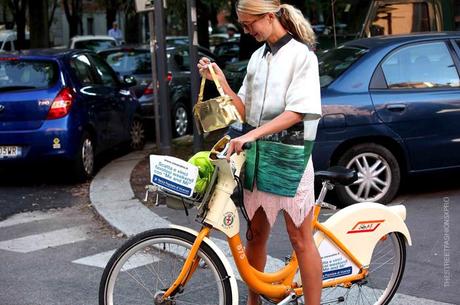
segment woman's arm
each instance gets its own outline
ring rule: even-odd
[[[304,117],[304,114],[299,113],[291,111],[285,111],[265,124],[249,132],[244,135],[237,138],[231,140],[229,148],[227,152],[227,158],[228,160],[233,152],[238,153],[242,151],[242,146],[247,142],[252,142],[264,136],[276,133],[286,129],[302,121]]]
[[[233,103],[237,109],[243,119],[245,116],[245,107],[243,102],[239,96],[233,91],[229,85],[223,72],[220,68],[216,63],[212,63],[207,57],[203,57],[198,62],[197,66],[201,75],[205,74],[205,75],[208,80],[212,80],[212,76],[207,66],[211,63],[214,70],[218,80],[225,94],[231,97]]]

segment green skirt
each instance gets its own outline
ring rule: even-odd
[[[286,144],[274,141],[258,140],[250,149],[246,151],[246,158],[244,184],[245,188],[252,191],[255,182],[257,185],[257,189],[266,192],[288,197],[294,197],[312,151],[314,142],[305,140],[303,145],[298,145]]]

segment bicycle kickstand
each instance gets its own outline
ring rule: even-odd
[[[294,304],[291,302],[297,301],[297,297],[298,298],[294,292],[290,292],[288,296],[280,302],[276,304],[279,305],[283,305]]]

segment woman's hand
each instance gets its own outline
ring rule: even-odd
[[[199,72],[202,76],[205,75],[205,76],[208,80],[212,80],[211,72],[209,70],[207,65],[211,64],[214,70],[216,75],[219,82],[222,83],[226,81],[224,73],[216,63],[210,61],[210,59],[206,57],[202,57],[199,61],[197,65]]]
[[[230,139],[229,146],[229,147],[227,151],[226,158],[229,161],[232,154],[236,152],[238,154],[243,151],[243,145],[246,143],[250,142],[254,142],[257,138],[253,136],[249,133],[244,135],[231,140]]]

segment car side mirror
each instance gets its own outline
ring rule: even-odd
[[[123,79],[123,84],[129,87],[134,86],[137,84],[137,81],[135,77],[133,76],[124,76]]]

